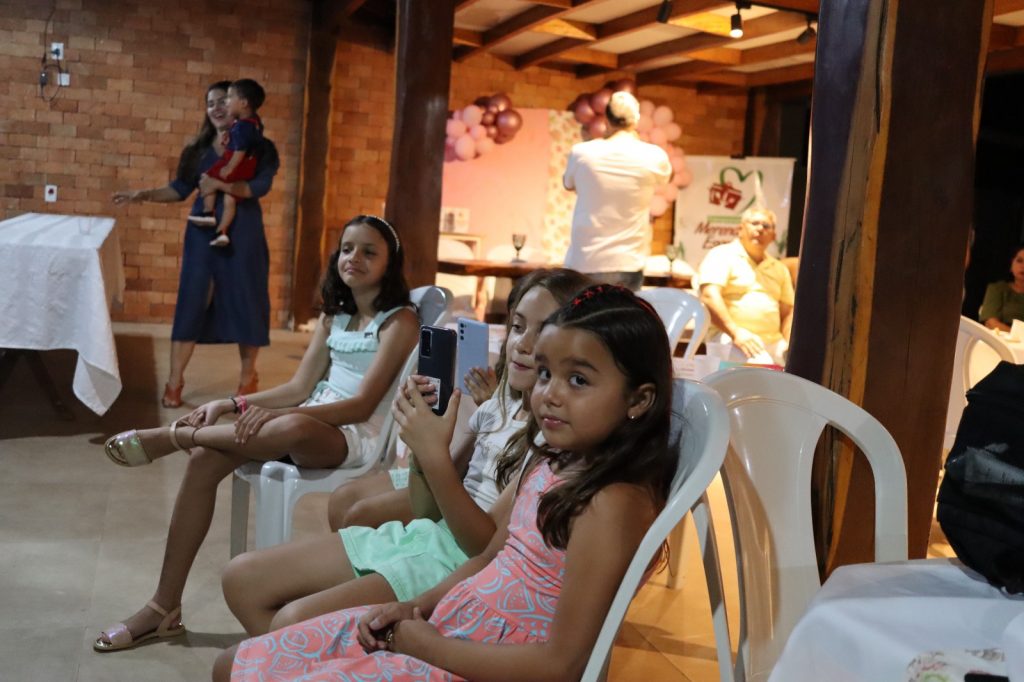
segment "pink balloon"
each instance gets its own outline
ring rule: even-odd
[[[458,138],[454,145],[454,151],[457,158],[464,161],[474,158],[476,151],[476,147],[475,142],[470,135],[466,134]]]
[[[457,138],[466,133],[467,128],[466,124],[460,120],[453,119],[449,119],[446,124],[446,133],[449,138]]]
[[[661,128],[653,128],[650,132],[650,143],[661,146],[667,144],[667,138],[665,130]]]
[[[655,106],[653,102],[649,100],[644,100],[640,102],[640,110],[641,116],[652,116],[655,110]]]
[[[641,141],[648,142],[650,141],[650,132],[648,131],[638,132],[638,136]]]
[[[510,136],[513,136],[521,129],[523,122],[522,116],[514,109],[507,109],[500,112],[496,117],[495,122],[500,133]]]
[[[655,195],[652,199],[650,207],[650,212],[653,217],[659,217],[667,211],[669,204],[665,198],[659,195]]]
[[[467,127],[472,128],[480,123],[484,112],[481,108],[471,104],[463,109],[462,121],[466,123]]]
[[[633,79],[627,78],[623,78],[615,81],[611,84],[611,89],[616,92],[620,91],[624,91],[635,95],[636,91],[636,83]]]
[[[652,118],[648,115],[641,114],[638,120],[637,127],[637,132],[649,132],[653,127],[653,122]]]
[[[511,98],[505,93],[498,93],[490,97],[490,104],[495,107],[497,113],[511,108]]]
[[[602,88],[590,96],[590,105],[596,114],[604,116],[607,105],[613,93],[609,88]]]
[[[595,113],[592,107],[591,107],[588,99],[582,99],[577,105],[574,110],[574,117],[576,121],[582,125],[587,125],[594,119]]]
[[[462,120],[463,110],[461,109],[456,109],[451,113],[450,118],[454,120],[460,121]]]
[[[681,128],[678,123],[671,122],[664,127],[664,128],[668,141],[675,141],[681,136],[682,132]]]
[[[488,126],[493,126],[495,118],[495,114],[489,111],[484,111],[481,120],[481,124]]]
[[[655,126],[660,127],[666,126],[673,121],[673,113],[670,108],[664,105],[656,107],[652,116]]]
[[[478,141],[482,139],[487,137],[487,129],[482,125],[475,125],[469,130],[470,135],[473,139]]]
[[[675,201],[679,192],[679,187],[671,183],[667,183],[659,188],[661,190],[660,194],[670,203]]]
[[[673,170],[677,173],[681,171],[686,167],[686,163],[684,157],[678,156],[672,156],[670,160]]]
[[[493,140],[486,136],[475,141],[477,155],[483,155],[493,150],[495,143]]]
[[[677,172],[672,178],[671,183],[680,188],[684,188],[688,186],[692,183],[693,179],[692,173],[689,169],[684,167],[682,170]]]
[[[603,138],[608,133],[608,126],[606,118],[602,116],[601,117],[597,117],[586,126],[587,133],[591,139]]]

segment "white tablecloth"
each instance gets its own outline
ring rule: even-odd
[[[1007,596],[955,560],[934,559],[882,564],[861,564],[840,568],[825,582],[790,636],[768,682],[875,682],[904,680],[911,661],[924,652],[1001,648],[1005,630],[1013,619],[1024,613],[1024,596]]]
[[[113,218],[40,214],[29,213],[0,223],[0,347],[38,350],[73,349],[79,353],[72,387],[75,395],[97,414],[105,414],[122,388],[109,312],[109,305],[122,297],[125,283],[120,246]]]

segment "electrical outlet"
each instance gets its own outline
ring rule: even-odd
[[[57,60],[64,60],[64,43],[60,42],[52,42],[50,52],[52,57]]]
[[[57,197],[58,189],[57,185],[49,184],[45,186],[44,194],[44,198],[45,202],[49,203],[53,203],[57,201]]]
[[[70,86],[70,73],[59,73],[59,85],[63,87]]]

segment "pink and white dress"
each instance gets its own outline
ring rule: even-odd
[[[509,536],[503,549],[481,572],[457,584],[436,606],[429,621],[446,637],[489,643],[521,644],[547,641],[564,577],[566,552],[547,547],[537,526],[537,508],[542,495],[560,481],[544,460],[529,473],[520,490],[509,522]],[[232,680],[238,682],[302,681],[374,682],[381,681],[453,682],[464,679],[409,656],[388,652],[365,653],[357,642],[357,620],[369,607],[361,607],[324,615],[241,643],[234,660]]]

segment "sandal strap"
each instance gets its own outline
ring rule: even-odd
[[[181,607],[180,605],[169,611],[166,610],[154,601],[148,601],[147,606],[163,617],[160,623],[154,631],[161,636],[171,631],[174,624],[180,621]],[[177,626],[180,628],[180,624]]]
[[[147,602],[146,606],[156,612],[163,617],[168,616],[168,611],[154,601],[151,600]]]
[[[169,425],[169,439],[174,447],[178,450],[180,450],[190,454],[192,448],[187,448],[181,445],[177,437],[176,430],[182,424],[181,420],[176,420]],[[193,446],[195,445],[193,435]]]

